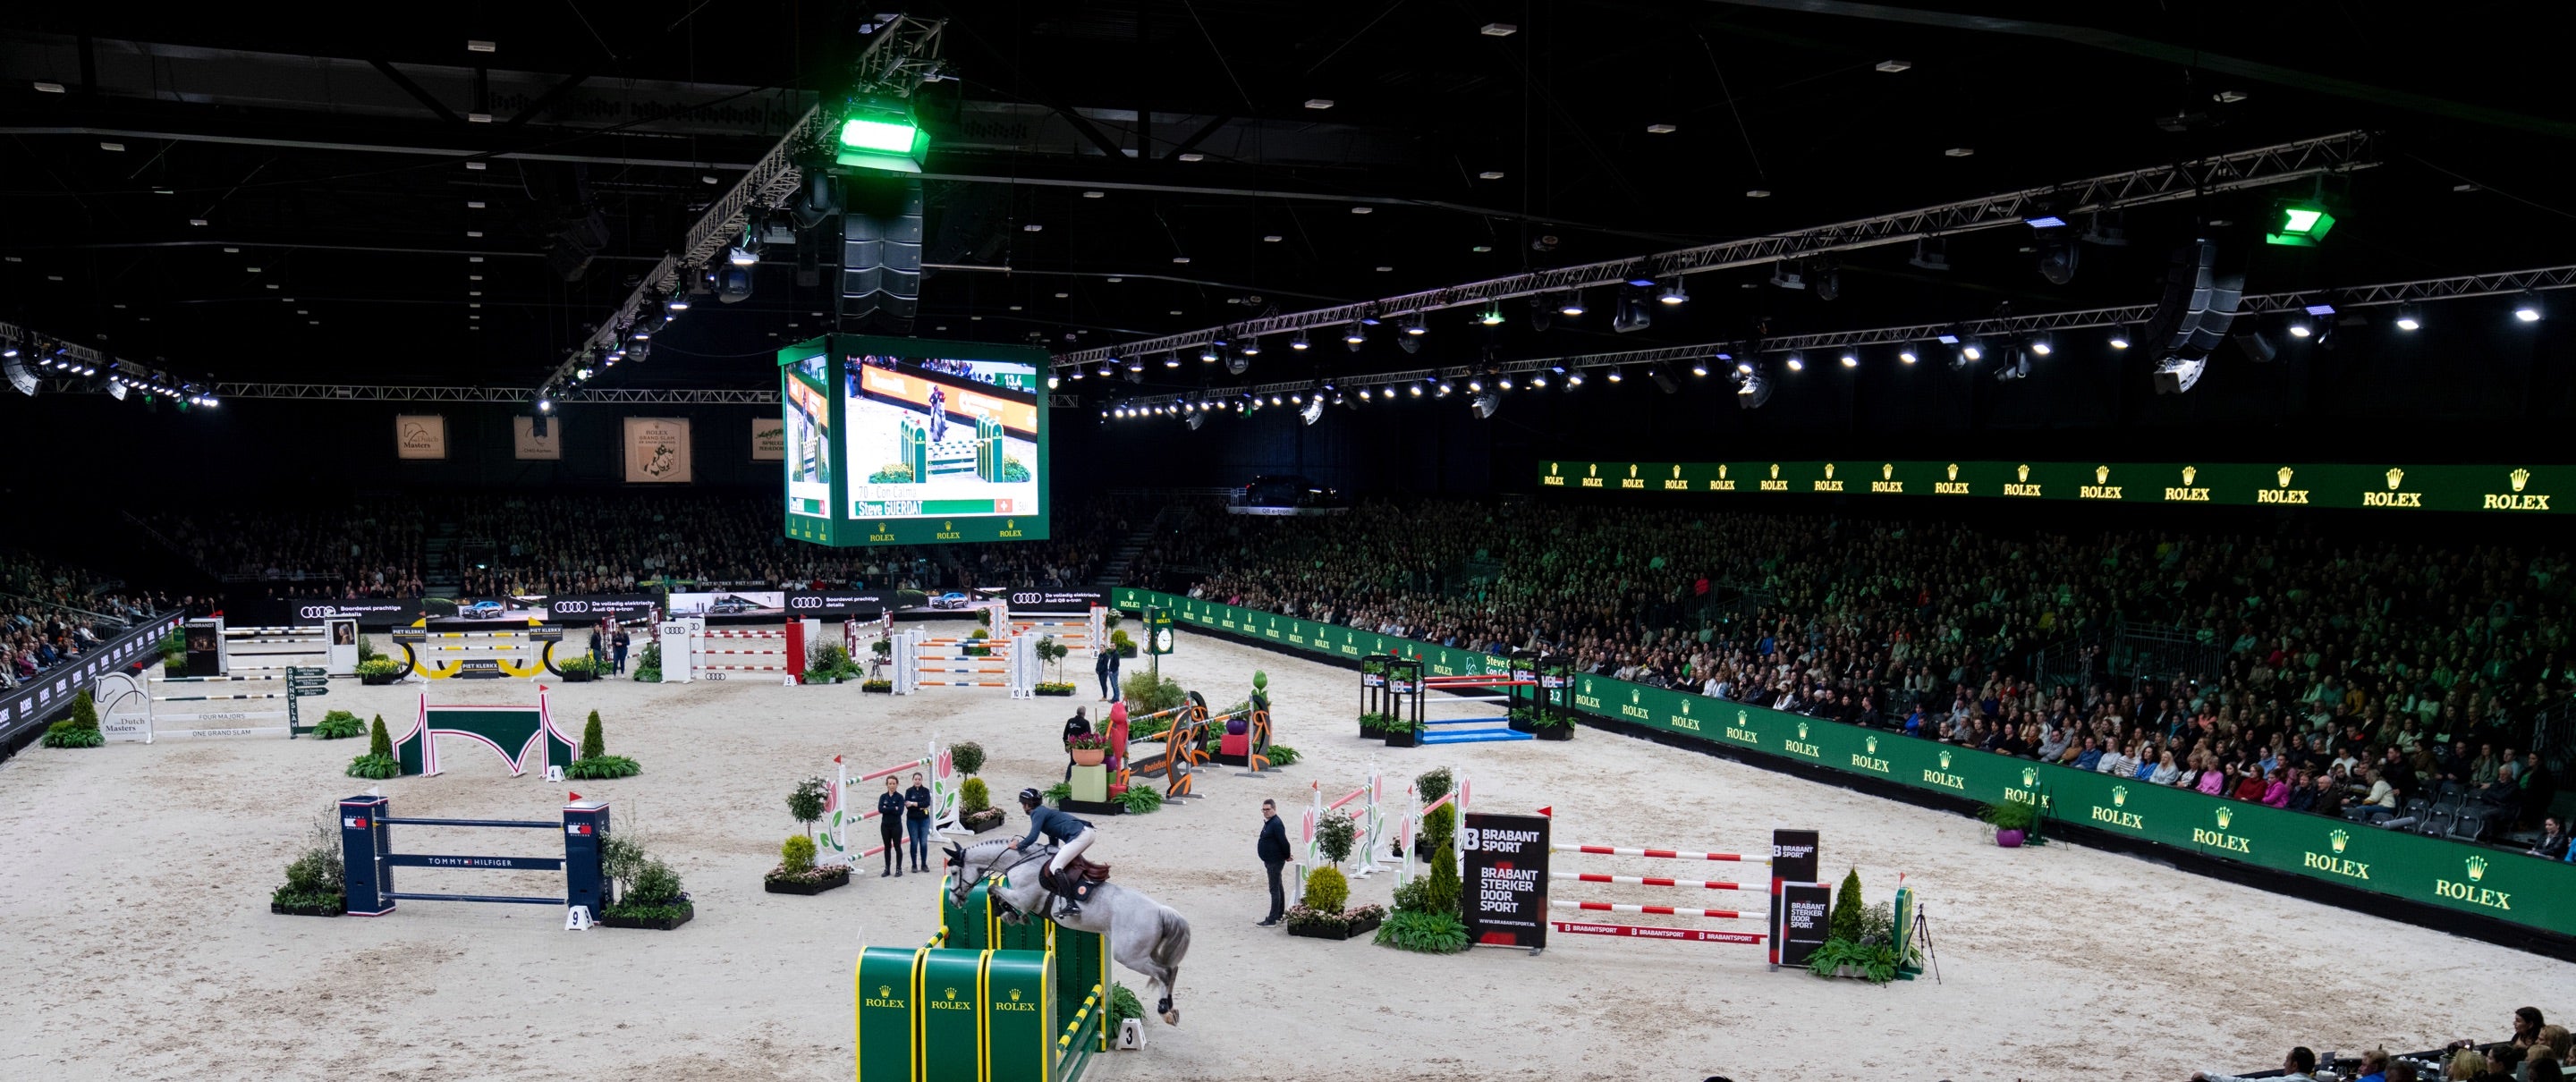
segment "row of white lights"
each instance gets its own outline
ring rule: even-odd
[[[1245,394],[1214,401],[1181,400],[1173,403],[1103,408],[1101,417],[1182,416],[1192,412],[1214,412],[1231,407],[1239,412],[1262,403],[1262,396]],[[1448,396],[1456,389],[1450,378],[1425,377],[1403,383],[1359,388],[1357,397],[1364,402],[1380,398],[1391,402],[1403,397]],[[1549,387],[1551,374],[1561,377],[1567,391],[1580,387],[1588,380],[1584,367],[1570,370],[1560,365],[1545,371],[1531,372],[1518,386],[1510,375],[1496,375],[1492,386],[1499,391],[1510,391],[1520,386],[1539,391]],[[2293,338],[2308,339],[2316,333],[2314,320],[2337,314],[2331,305],[2314,305],[2291,317],[2285,329]],[[1971,363],[1983,359],[1986,346],[1980,338],[1940,335],[1935,341],[1954,347],[1958,359]],[[1753,375],[1756,364],[1722,350],[1690,364],[1693,376],[1708,376],[1710,360],[1733,361],[1739,375]],[[2538,322],[2544,314],[2536,293],[2527,290],[2517,298],[2513,314],[2520,323]],[[2412,305],[2399,306],[2393,325],[2410,334],[2423,326],[2420,309]],[[2045,332],[2021,337],[2022,346],[2038,357],[2053,355],[2053,337]],[[2111,330],[2106,345],[2117,351],[2131,347],[2134,333],[2126,327]],[[1858,349],[1846,347],[1836,355],[1841,367],[1855,370],[1861,363]],[[1305,392],[1268,395],[1269,405],[1303,404]],[[1908,366],[1918,363],[1921,353],[1915,345],[1900,346],[1897,360]],[[1782,364],[1792,373],[1806,368],[1803,352],[1789,351]],[[1317,387],[1316,398],[1329,393],[1335,405],[1347,400],[1328,380]],[[1612,365],[1601,368],[1608,383],[1624,382],[1623,366]],[[1472,376],[1464,381],[1470,394],[1487,390],[1483,377]],[[1130,361],[1129,370],[1141,371],[1141,363]],[[1103,365],[1103,375],[1112,374],[1111,366]]]

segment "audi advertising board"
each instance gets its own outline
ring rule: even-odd
[[[856,590],[786,590],[785,598],[789,615],[798,618],[811,617],[824,618],[874,617],[891,607],[901,608],[903,599],[899,591],[875,589]],[[919,591],[913,591],[912,600],[917,603],[922,599]]]
[[[673,592],[669,596],[671,618],[697,617],[713,619],[733,618],[778,620],[786,614],[784,592],[776,590],[735,590],[715,592]]]
[[[291,624],[303,626],[319,625],[330,619],[357,619],[363,629],[378,629],[411,624],[423,616],[423,603],[420,599],[349,598],[345,599],[299,599],[288,602],[292,609]]]
[[[603,619],[615,619],[623,623],[652,622],[659,608],[659,600],[651,594],[603,594],[599,595],[563,595],[544,598],[547,621],[564,623],[594,623]]]
[[[1011,589],[1002,593],[1011,613],[1087,615],[1092,606],[1107,606],[1108,592],[1094,589],[1024,587]]]

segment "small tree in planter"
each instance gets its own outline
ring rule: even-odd
[[[345,913],[344,868],[337,831],[328,821],[315,823],[305,848],[285,869],[285,884],[272,893],[271,912],[280,915],[315,916],[338,916]]]
[[[105,743],[90,691],[82,690],[76,694],[69,717],[50,724],[42,740],[44,746],[58,748],[95,748]]]
[[[960,825],[968,830],[979,834],[1001,826],[1007,815],[1000,809],[992,807],[987,784],[980,777],[968,777],[961,786],[960,795],[961,810]]]
[[[979,773],[986,760],[986,753],[979,743],[971,741],[963,741],[950,745],[951,762],[961,775],[973,776]]]
[[[599,713],[594,709],[588,715],[580,747],[580,755],[565,771],[567,777],[585,779],[604,779],[628,777],[640,772],[640,765],[630,758],[606,754],[604,743],[604,732]]]
[[[1070,651],[1053,636],[1042,636],[1035,645],[1036,656],[1046,665],[1051,682],[1062,682],[1061,664]]]
[[[368,752],[353,759],[346,772],[349,776],[380,780],[400,776],[401,763],[394,755],[389,733],[380,714],[374,717],[370,727]]]
[[[845,885],[849,880],[849,868],[846,864],[819,868],[815,863],[817,847],[810,835],[789,835],[781,845],[781,863],[764,876],[764,890],[769,893],[813,895]]]
[[[1859,878],[1855,868],[1842,880],[1829,918],[1827,939],[1810,956],[1807,964],[1811,973],[1821,977],[1850,977],[1882,984],[1894,979],[1900,966],[1909,960],[1900,956],[1895,946],[1892,915],[1884,907],[1874,908],[1863,905]]]
[[[685,923],[695,915],[693,905],[677,873],[645,851],[642,838],[634,833],[613,833],[601,843],[603,870],[617,885],[616,901],[604,907],[598,923],[607,927],[671,930]]]
[[[1857,942],[1862,939],[1866,908],[1861,896],[1861,885],[1856,868],[1851,868],[1838,887],[1834,904],[1829,918],[1828,937]]]
[[[814,825],[825,813],[830,784],[817,775],[798,782],[785,799],[791,818],[800,824],[810,841]]]

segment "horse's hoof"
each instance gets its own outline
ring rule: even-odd
[[[1167,1011],[1162,1013],[1161,1017],[1170,1025],[1174,1026],[1178,1026],[1178,1015],[1177,1011]]]

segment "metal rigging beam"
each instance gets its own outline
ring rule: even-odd
[[[1141,341],[1056,355],[1056,367],[1068,368],[1117,357],[1190,349],[1218,341],[1336,326],[1636,280],[1662,278],[2015,225],[2042,215],[2068,216],[2165,202],[2330,173],[2348,172],[2377,164],[2373,133],[2354,131],[2340,134],[1829,225],[1778,235],[1748,238],[1642,256],[1529,273],[1381,299],[1275,316]]]

